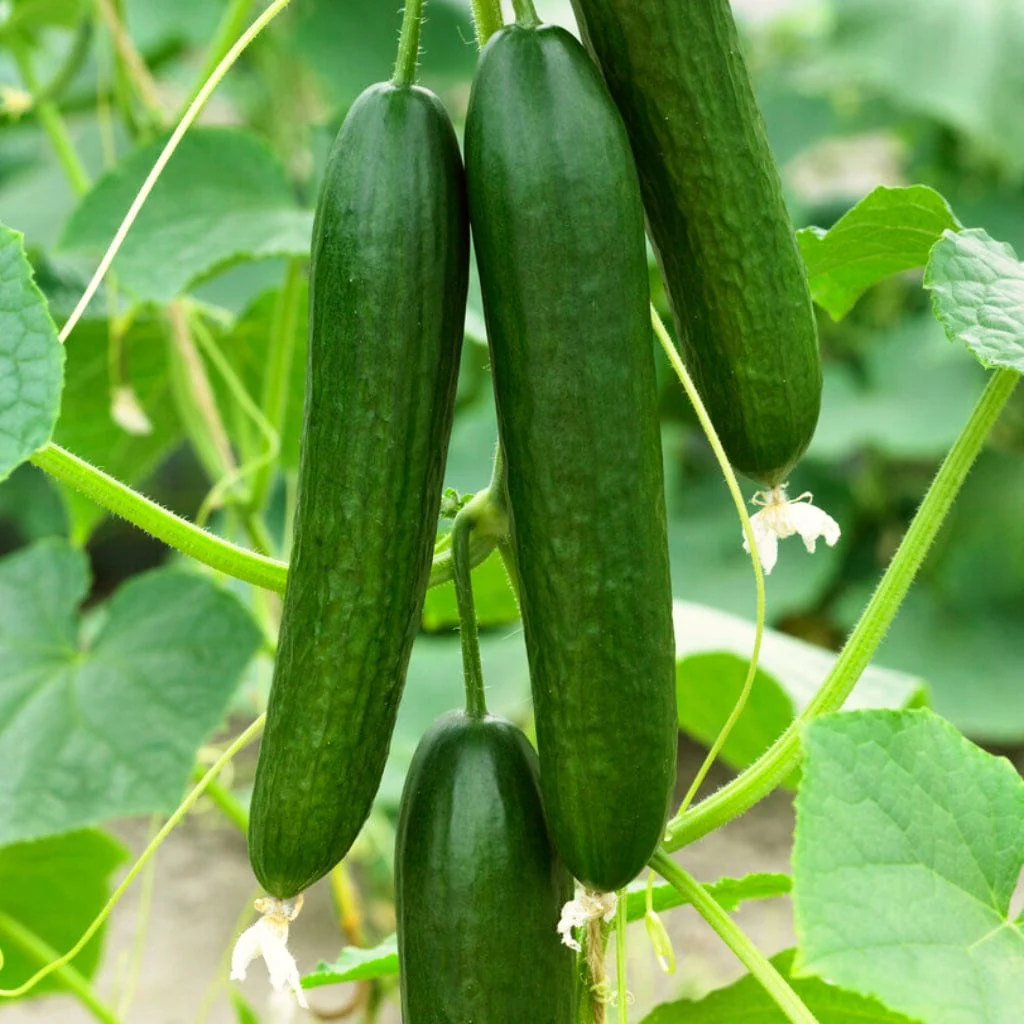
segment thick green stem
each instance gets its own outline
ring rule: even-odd
[[[659,848],[648,863],[694,907],[763,987],[792,1024],[818,1024],[815,1017],[784,979],[750,939],[698,882]]]
[[[963,430],[941,466],[907,532],[870,601],[816,696],[778,740],[754,763],[729,784],[669,823],[664,844],[669,851],[687,845],[739,816],[781,784],[798,764],[801,756],[800,733],[802,726],[817,716],[840,709],[880,645],[975,460],[1021,376],[1012,369],[995,371]]]
[[[452,551],[455,590],[460,622],[460,631],[466,699],[466,712],[473,717],[483,717],[487,712],[477,624],[472,587],[470,556],[470,537],[477,523],[474,507],[472,502],[456,515],[452,531]]]
[[[45,97],[32,67],[31,56],[23,44],[18,41],[11,41],[11,51],[27,90],[35,96],[35,111],[53,149],[75,193],[80,196],[89,191],[91,184],[89,176],[77,153],[65,123],[55,102]]]
[[[217,570],[265,589],[283,593],[288,569],[285,564],[239,547],[208,532],[167,510],[62,448],[49,442],[34,454],[31,461],[50,475],[73,488],[109,511],[130,522],[179,551]]]
[[[261,400],[262,416],[281,439],[288,409],[289,385],[295,347],[295,326],[299,311],[303,277],[303,259],[294,258],[289,263],[283,288],[277,300],[272,323]],[[273,477],[274,464],[270,462],[261,466],[253,477],[250,507],[258,512],[263,510]]]
[[[397,57],[392,81],[396,86],[407,87],[415,84],[420,50],[420,38],[422,19],[422,0],[406,0]]]
[[[503,19],[500,0],[471,0],[472,13],[475,27],[478,46],[481,50],[490,37],[503,26]]]
[[[522,27],[529,28],[539,26],[541,22],[534,5],[533,0],[512,0],[512,4],[516,19],[517,24]]]
[[[103,1003],[88,980],[76,968],[69,964],[64,964],[54,972],[63,987],[69,990],[96,1019],[107,1024],[119,1024],[118,1018],[113,1011]],[[4,934],[26,954],[43,966],[57,959],[59,955],[56,951],[33,932],[5,913],[0,910],[0,933]]]

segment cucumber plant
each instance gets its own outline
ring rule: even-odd
[[[316,988],[350,982],[348,1015],[372,1023],[398,1001],[406,1020],[648,1024],[726,1019],[1004,1024],[1020,1015],[1024,958],[1014,894],[1024,850],[1024,786],[1011,763],[981,751],[877,669],[855,695],[861,710],[837,714],[869,666],[961,489],[1016,470],[1011,402],[1024,364],[1024,270],[1010,247],[963,225],[927,186],[876,190],[830,228],[791,232],[727,3],[574,0],[587,50],[520,0],[507,28],[496,0],[471,3],[481,54],[473,83],[469,12],[436,4],[427,55],[451,54],[435,95],[415,85],[423,5],[406,4],[394,81],[363,89],[392,55],[395,11],[382,4],[303,4],[263,35],[288,1],[272,0],[247,30],[248,2],[226,0],[220,25],[171,10],[166,34],[116,5],[14,4],[0,21],[5,77],[0,208],[28,237],[0,225],[0,543],[0,663],[0,993],[6,1001],[63,990],[103,1024],[190,1013],[217,967],[168,956],[170,978],[109,997],[97,979],[104,923],[183,818],[212,808],[250,838],[263,918],[241,931],[229,969],[235,981],[261,956],[288,1007],[249,1004],[249,988],[229,992],[239,1020],[272,1020],[298,1003],[326,1016],[339,1008]],[[650,326],[683,384],[731,488],[749,544],[767,571],[780,536],[835,539],[839,526],[779,489],[812,432],[819,398],[816,345],[799,251],[818,304],[837,318],[894,269],[923,268],[937,321],[990,371],[909,332],[896,359],[877,341],[879,308],[921,326],[917,283],[902,277],[850,327],[829,326],[833,399],[878,420],[873,437],[909,428],[917,384],[947,414],[966,388],[965,427],[910,461],[938,471],[918,510],[909,466],[857,448],[831,460],[850,548],[793,598],[792,578],[770,579],[768,606],[795,628],[840,632],[873,563],[908,526],[865,610],[835,658],[779,635],[727,643],[705,634],[722,615],[671,599],[668,535],[681,598],[735,575],[739,532],[677,431],[662,451]],[[944,631],[926,639],[961,667],[961,620],[983,606],[985,671],[961,671],[972,700],[1017,633],[995,610],[1022,587],[1010,488],[973,492],[939,548],[905,621],[913,632],[939,590]],[[749,876],[699,883],[685,868],[688,847],[799,778],[792,876],[772,874],[741,840]],[[679,905],[690,904],[750,973],[733,986],[655,1007],[643,959],[694,964]],[[137,550],[93,531],[104,509],[173,546],[181,558],[112,588],[105,552]],[[189,882],[204,899],[163,902],[152,926],[187,953],[196,929],[229,931],[238,907],[219,920],[211,877],[196,859]],[[768,960],[730,914],[740,901],[791,894],[798,948]],[[347,938],[340,956],[315,968],[286,941],[328,894]],[[222,100],[243,128],[193,126],[214,88],[261,34],[244,86]],[[200,470],[211,490],[192,516],[175,515],[134,488],[155,490]],[[677,724],[712,747],[671,819]],[[461,636],[425,636],[424,590],[453,579]],[[650,303],[645,217],[668,286],[686,366]],[[119,883],[126,849],[101,823],[171,812]],[[492,454],[491,483],[438,513],[453,414],[457,432],[447,473],[458,497]],[[862,399],[842,383],[864,348],[868,370],[901,379]],[[311,111],[342,130],[322,170],[307,129]],[[95,117],[114,167],[93,184],[86,143]],[[729,461],[770,490],[749,520]],[[491,636],[477,636],[477,602],[507,583]],[[719,752],[740,774],[703,798],[700,787]],[[225,770],[262,733],[255,783]],[[181,114],[167,107],[195,62],[182,44],[206,49]],[[34,151],[50,152],[71,186],[65,198],[42,176]],[[687,501],[666,528],[663,463]],[[466,311],[471,217],[481,286]],[[628,923],[644,919],[651,942],[627,956]],[[88,285],[77,280],[80,254],[100,261]],[[446,108],[465,125],[466,171]],[[1023,732],[1008,694],[999,727]],[[201,740],[249,716],[234,738]],[[970,569],[986,578],[983,596],[964,584]],[[414,685],[402,688],[417,635]],[[496,417],[478,385],[493,380]],[[927,10],[930,31],[954,16]],[[490,649],[485,700],[480,643]],[[304,206],[322,177],[318,212]],[[894,24],[916,24],[911,3]],[[986,529],[964,524],[984,508]]]

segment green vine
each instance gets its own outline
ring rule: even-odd
[[[784,979],[750,939],[697,881],[660,849],[650,859],[650,866],[675,888],[684,899],[694,907],[756,979],[792,1024],[819,1024],[815,1017]]]
[[[478,48],[482,49],[490,37],[503,26],[503,19],[500,0],[471,0],[472,11],[477,40]]]
[[[406,0],[403,18],[398,52],[392,81],[395,86],[406,87],[415,84],[420,51],[420,40],[423,0]]]
[[[880,645],[975,460],[1019,380],[1019,373],[1005,369],[994,372],[961,434],[946,457],[880,583],[819,691],[802,713],[756,762],[719,791],[669,822],[664,845],[670,851],[689,844],[739,816],[776,788],[798,765],[801,755],[800,731],[805,724],[820,715],[840,709]]]

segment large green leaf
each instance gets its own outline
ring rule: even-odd
[[[1009,761],[989,755],[964,739],[951,725],[929,711],[874,711],[831,715],[813,722],[804,734],[804,775],[797,801],[797,826],[793,859],[795,916],[799,939],[798,972],[817,974],[931,1024],[1003,1024],[1018,1019],[1024,1000],[1024,933],[1009,916],[1011,899],[1024,861],[1024,783]]]
[[[700,605],[677,601],[674,606],[677,653],[677,701],[681,729],[705,743],[712,743],[735,705],[747,673],[754,639],[754,624],[733,615]],[[736,769],[743,769],[760,755],[809,703],[837,659],[832,652],[767,628],[761,646],[758,672],[748,702],[720,754],[723,761]],[[901,708],[920,705],[925,699],[923,683],[913,676],[872,665],[865,670],[846,704],[848,708]]]
[[[978,0],[967,5],[960,0],[907,0],[897,5],[888,0],[843,0],[834,4],[834,30],[811,74],[818,83],[831,89],[858,87],[884,98],[910,112],[929,115],[962,132],[980,148],[1015,170],[1024,169],[1024,120],[1019,115],[1019,98],[1024,92],[1024,65],[1019,58],[1024,46],[1024,6],[1016,0]]]
[[[931,248],[946,229],[958,229],[959,225],[946,200],[934,190],[922,184],[904,188],[878,187],[858,203],[827,231],[812,227],[797,232],[800,248],[807,267],[813,299],[837,321],[849,311],[865,289],[885,277],[901,271],[924,266]]]
[[[44,541],[0,560],[0,762],[6,766],[0,777],[0,844],[60,833],[118,816],[169,810],[179,802],[198,746],[219,723],[241,672],[261,641],[259,631],[240,602],[206,578],[174,569],[157,570],[135,578],[118,590],[89,636],[81,635],[76,608],[88,591],[88,566],[82,553],[58,541]]]
[[[729,1021],[738,1024],[786,1024],[788,1018],[777,1006],[757,979],[747,974],[733,985],[715,991],[700,1001],[683,1000],[658,1006],[643,1020],[642,1024],[724,1024]],[[772,963],[815,1017],[819,1024],[914,1024],[906,1018],[888,1009],[876,1001],[842,990],[819,979],[794,977],[792,971],[795,950],[788,950],[772,958]]]
[[[5,917],[61,955],[74,945],[108,899],[111,875],[126,858],[129,852],[103,831],[88,829],[0,848],[0,944],[5,958],[0,973],[0,986],[11,988],[22,984],[43,965],[17,942],[17,933],[4,928]],[[100,959],[103,935],[102,929],[72,962],[72,967],[87,978],[93,975]],[[52,974],[31,991],[32,996],[63,989],[59,976]]]
[[[947,231],[932,250],[925,276],[925,285],[932,293],[935,316],[943,324],[950,339],[964,343],[984,366],[1009,368],[1024,373],[1024,268],[1009,245],[994,240],[983,230],[975,229],[958,233]]]
[[[282,167],[265,144],[255,136],[238,129],[199,128],[187,134],[162,175],[112,266],[122,286],[139,299],[165,303],[185,292],[192,283],[237,260],[308,254],[313,212],[300,209]],[[63,250],[101,257],[162,149],[163,140],[132,151],[84,197],[65,227],[61,243]]]
[[[25,254],[22,235],[0,225],[0,481],[50,439],[57,418],[63,381],[64,353],[44,298],[33,280],[31,267]]]
[[[135,322],[122,338],[122,363],[126,379],[151,427],[148,433],[129,432],[111,417],[112,394],[109,376],[109,332],[106,320],[83,320],[68,341],[67,381],[62,402],[62,413],[55,432],[56,442],[126,483],[137,484],[146,480],[166,454],[181,439],[181,429],[172,394],[168,362],[168,342],[161,322],[145,319]],[[105,514],[103,510],[70,488],[65,488],[75,538],[84,540]]]

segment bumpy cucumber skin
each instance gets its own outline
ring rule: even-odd
[[[557,849],[573,874],[592,889],[617,890],[641,871],[661,836],[674,783],[677,736],[670,582],[642,208],[637,177],[622,123],[595,68],[580,45],[562,29],[514,27],[497,32],[485,48],[474,84],[466,124],[467,186],[489,338],[501,441],[506,459],[510,518],[535,707],[545,809]]]
[[[556,933],[562,904],[572,898],[572,879],[555,854],[546,830],[538,782],[537,757],[524,736],[512,723],[490,716],[476,719],[458,711],[441,717],[421,739],[406,779],[396,835],[396,908],[403,1014],[405,1024],[522,1024],[530,1021],[569,1024],[574,1020],[575,958]]]
[[[438,100],[424,89],[383,84],[371,87],[353,104],[332,150],[316,217],[311,258],[309,359],[296,523],[275,671],[255,781],[249,836],[250,861],[259,883],[276,897],[291,898],[328,872],[346,854],[368,815],[382,775],[428,580],[453,410],[468,280],[468,215],[461,158],[452,126]]]
[[[783,197],[779,175],[742,55],[728,0],[572,0],[582,34],[601,67],[629,132],[640,176],[650,232],[662,268],[687,363],[734,468],[769,487],[783,482],[810,442],[818,420],[822,382],[816,327],[805,271]]]

